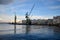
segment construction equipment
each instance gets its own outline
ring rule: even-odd
[[[31,21],[29,17],[30,16],[35,5],[35,3],[29,13],[27,12],[25,17],[26,19],[26,25],[31,25]]]

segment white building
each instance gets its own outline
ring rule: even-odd
[[[37,19],[39,20],[33,20],[31,21],[33,25],[34,24],[47,24],[47,20],[41,19]]]
[[[22,23],[25,24],[26,24],[26,20],[22,20]]]
[[[47,24],[47,20],[41,19],[37,19],[39,20],[33,19],[35,20],[31,20],[31,24]],[[26,20],[22,20],[22,23],[25,24],[26,24]]]
[[[38,21],[34,19],[35,20],[31,20],[31,24],[38,24]]]
[[[47,24],[53,24],[53,19],[48,19]]]
[[[53,24],[57,24],[60,23],[60,16],[55,16],[57,17],[53,17]]]

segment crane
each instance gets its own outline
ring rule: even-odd
[[[31,21],[29,17],[31,14],[35,5],[34,3],[29,13],[27,11],[26,13],[26,17],[25,15],[26,20],[26,24],[29,25],[31,25]]]

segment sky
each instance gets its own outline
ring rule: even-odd
[[[50,19],[54,17],[52,16],[60,16],[60,0],[0,0],[0,22],[10,22],[14,21],[14,16],[16,12],[17,18],[18,23],[20,20],[24,20],[25,18],[25,16],[26,12],[30,12],[31,9],[34,3],[35,3],[34,9],[33,10],[30,16],[31,19]]]

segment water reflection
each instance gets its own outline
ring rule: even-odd
[[[26,34],[29,34],[30,30],[31,30],[30,25],[26,25]]]
[[[14,25],[14,34],[16,34],[16,25]]]
[[[13,34],[24,34],[28,35],[28,34],[32,35],[36,35],[40,37],[54,37],[52,36],[56,37],[60,37],[60,27],[48,26],[43,26],[31,25],[14,25],[4,24],[0,24],[0,35]]]
[[[60,27],[54,27],[54,34],[55,38],[60,38]]]

